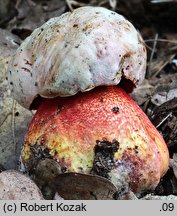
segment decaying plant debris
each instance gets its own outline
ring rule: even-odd
[[[146,78],[142,85],[137,88],[132,94],[132,96],[150,118],[156,127],[163,136],[168,146],[170,152],[171,162],[169,171],[163,178],[154,192],[159,197],[170,195],[177,195],[177,162],[176,158],[177,152],[177,128],[176,126],[177,116],[177,37],[176,24],[174,20],[177,20],[177,2],[160,3],[160,1],[153,2],[149,0],[133,0],[129,1],[119,0],[120,1],[112,0],[64,0],[60,1],[54,0],[49,1],[41,0],[17,0],[12,2],[0,0],[0,5],[4,5],[0,9],[0,101],[0,165],[1,163],[0,171],[4,169],[17,169],[20,150],[27,127],[33,115],[33,113],[24,109],[11,98],[6,78],[6,71],[8,62],[11,56],[22,41],[36,28],[52,17],[60,15],[65,12],[81,6],[92,5],[106,7],[120,13],[128,18],[140,31],[146,43],[148,54],[148,64]],[[155,199],[152,195],[145,199]]]

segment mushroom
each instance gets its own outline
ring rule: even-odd
[[[154,189],[168,169],[169,161],[169,153],[164,140],[141,109],[126,92],[130,92],[144,80],[146,65],[146,51],[144,43],[140,35],[129,21],[117,13],[101,7],[82,7],[56,18],[51,19],[35,31],[21,45],[13,58],[9,67],[9,80],[14,98],[23,106],[29,109],[38,109],[29,127],[22,152],[22,161],[29,174],[33,175],[39,162],[45,158],[55,160],[60,168],[61,173],[80,173],[89,175],[98,175],[108,179],[116,186],[119,192],[130,190],[139,196],[143,192]]]
[[[7,171],[2,171],[0,174],[0,200],[39,200],[44,199],[41,192],[35,183],[28,177],[17,171],[13,170],[9,170]]]
[[[146,51],[143,40],[140,35],[135,29],[131,23],[127,21],[124,17],[104,8],[98,7],[82,7],[72,12],[66,13],[59,17],[51,19],[39,28],[36,29],[21,45],[18,49],[9,67],[9,79],[12,89],[14,98],[24,107],[33,109],[33,101],[39,96],[46,98],[52,98],[58,96],[64,97],[73,95],[80,91],[88,91],[97,86],[113,85],[117,85],[120,81],[122,77],[131,81],[128,90],[130,90],[144,79],[146,64]]]

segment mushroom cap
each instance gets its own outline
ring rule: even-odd
[[[121,77],[131,80],[135,86],[139,83],[141,83],[144,78],[146,66],[146,51],[144,43],[140,35],[129,21],[122,16],[110,10],[100,7],[92,7],[88,6],[76,9],[72,13],[68,12],[59,17],[53,18],[34,31],[21,45],[14,56],[9,66],[9,81],[14,98],[23,106],[29,109],[35,98],[39,96],[47,98],[51,98],[59,96],[63,97],[75,95],[79,91],[84,92],[92,89],[97,86],[116,85],[120,82]]]

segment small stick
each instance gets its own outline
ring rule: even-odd
[[[156,39],[156,41],[161,42],[173,43],[177,44],[177,40],[172,40],[162,39],[158,38],[160,39]],[[146,42],[154,42],[155,39],[146,39],[148,40],[143,40]]]
[[[0,129],[8,117],[10,114],[11,116],[11,112],[8,112],[8,113],[4,115],[4,114],[3,112],[2,116],[3,115],[5,116],[4,117],[0,122]]]
[[[68,5],[69,8],[71,12],[75,9],[72,7],[72,5],[81,7],[86,5],[84,3],[80,3],[76,1],[72,0],[65,0],[67,5]]]
[[[150,73],[152,73],[150,71],[152,62],[156,48],[158,36],[158,34],[156,34],[155,37],[153,45],[153,47],[150,58],[149,62],[148,73],[148,77],[150,77]]]
[[[15,149],[14,148],[15,152],[15,160],[17,166],[17,160],[18,162],[17,155],[17,145],[15,131],[15,112],[16,102],[13,98],[12,108],[11,123],[12,136]]]
[[[177,0],[151,0],[151,3],[164,3],[177,2]]]
[[[166,117],[162,119],[158,125],[157,124],[156,128],[159,128],[168,118],[172,116],[172,115],[171,111]]]

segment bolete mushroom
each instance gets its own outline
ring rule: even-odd
[[[144,43],[140,35],[129,21],[122,16],[105,8],[97,7],[82,7],[59,17],[51,19],[35,31],[25,40],[17,51],[11,62],[9,69],[9,81],[11,85],[12,93],[16,100],[23,106],[29,109],[39,108],[38,109],[28,129],[22,153],[22,160],[28,172],[32,173],[35,169],[39,160],[47,158],[55,160],[59,166],[62,173],[78,173],[98,175],[106,178],[115,184],[119,191],[126,187],[138,195],[145,191],[154,189],[168,169],[169,155],[165,142],[148,118],[138,106],[125,91],[129,92],[144,79],[146,67],[146,51]]]

